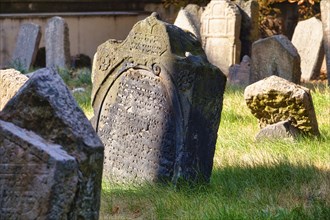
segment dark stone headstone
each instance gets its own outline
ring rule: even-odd
[[[222,106],[222,100],[226,79],[219,69],[209,63],[197,39],[176,26],[165,23],[159,20],[156,13],[144,20],[137,23],[122,43],[111,40],[99,46],[93,63],[93,83],[92,100],[95,116],[94,125],[105,146],[104,176],[109,178],[113,181],[128,182],[156,181],[161,180],[177,182],[181,178],[191,181],[202,179],[208,181],[211,174],[216,140]]]
[[[79,166],[77,190],[74,197],[74,202],[68,207],[61,207],[65,209],[70,209],[67,219],[98,219],[98,213],[100,205],[100,196],[102,175],[103,155],[103,146],[85,115],[79,107],[61,78],[54,69],[45,68],[35,72],[29,80],[25,83],[14,97],[9,101],[0,114],[0,119],[6,121],[11,122],[17,126],[34,132],[43,138],[47,140],[62,146],[65,151],[76,159]]]

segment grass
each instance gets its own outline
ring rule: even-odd
[[[226,89],[223,108],[218,136],[212,176],[209,184],[191,186],[187,185],[176,188],[171,185],[146,184],[141,186],[134,186],[114,185],[104,180],[102,188],[100,219],[329,219],[330,213],[330,89],[323,84],[306,85],[311,88],[314,105],[322,138],[309,139],[301,137],[295,141],[284,140],[255,142],[254,137],[259,130],[256,119],[252,115],[246,105],[243,96],[243,89],[232,87]],[[76,98],[86,113],[91,115],[90,99],[84,96],[90,94],[90,89],[86,89],[86,93],[82,94]]]

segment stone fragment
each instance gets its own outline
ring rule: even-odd
[[[98,219],[98,213],[100,205],[100,196],[102,175],[103,155],[103,146],[85,115],[79,107],[61,78],[54,69],[44,68],[35,72],[29,80],[25,83],[14,97],[9,101],[0,114],[0,119],[6,121],[11,122],[20,127],[34,132],[43,138],[47,140],[62,146],[65,151],[77,160],[79,167],[79,180],[73,203],[68,207],[62,207],[71,209],[67,219]]]
[[[12,59],[13,64],[21,70],[28,71],[34,62],[35,61],[41,37],[41,26],[33,23],[26,23],[21,25],[16,42],[16,44]]]
[[[0,215],[0,219],[68,219],[78,186],[78,166],[74,157],[71,156],[59,146],[46,141],[32,131],[28,131],[14,125],[14,124],[0,120]]]
[[[293,140],[297,138],[299,134],[299,130],[296,127],[292,126],[290,121],[288,120],[284,121],[281,121],[274,124],[268,125],[260,130],[256,136],[256,141],[258,141],[268,139],[272,140],[273,139],[288,139]]]
[[[220,68],[221,71],[226,75],[228,75],[230,66],[240,61],[241,42],[239,40],[241,24],[241,16],[238,7],[233,3],[227,0],[212,0],[207,6],[204,11],[201,18],[201,30],[202,44],[209,61],[213,64]]]
[[[241,59],[245,55],[251,56],[252,47],[252,43],[256,41],[260,38],[259,25],[259,4],[257,0],[234,0],[237,5],[240,11],[241,17],[241,28],[240,32],[241,48]]]
[[[309,19],[299,22],[295,29],[292,40],[293,45],[296,47],[301,59],[301,80],[305,81],[309,81],[315,79],[319,76],[320,71],[324,55],[324,49],[322,43],[323,34],[322,31],[322,22],[314,17]]]
[[[118,182],[171,181],[175,183],[180,179],[191,181],[204,180],[208,181],[211,174],[216,140],[222,106],[222,100],[226,79],[219,69],[209,63],[200,43],[196,38],[177,27],[161,21],[155,13],[149,17],[137,23],[123,42],[110,40],[99,46],[94,59],[93,70],[93,79],[92,102],[94,110],[94,125],[105,146],[104,176]]]
[[[174,23],[174,25],[181,28],[182,29],[191,33],[199,39],[200,39],[200,35],[199,31],[197,27],[194,23],[194,20],[192,19],[190,14],[184,9],[180,9],[180,10]]]
[[[3,108],[11,98],[15,95],[22,85],[26,82],[28,78],[24,75],[22,74],[18,71],[14,69],[8,69],[4,70],[0,70],[0,112]]]
[[[300,62],[300,57],[296,49],[293,45],[288,38],[283,35],[274,35],[274,36],[259,40],[253,43],[252,48],[252,60],[251,71],[250,84],[267,77],[274,75],[278,76],[294,83],[299,84],[301,75]]]
[[[46,57],[46,66],[51,67],[62,68],[62,69],[70,67],[70,48],[69,33],[69,29],[67,24],[65,20],[61,17],[55,16],[50,19],[47,24],[45,32]]]
[[[320,2],[321,16],[322,23],[323,29],[323,42],[326,59],[327,75],[328,81],[328,85],[330,88],[330,0],[323,0]]]
[[[242,60],[240,64],[235,64],[229,68],[228,83],[233,85],[246,86],[249,84],[250,72],[250,66],[251,60],[249,56],[245,55]]]
[[[307,135],[319,135],[318,125],[310,91],[306,88],[288,81],[277,76],[270,76],[246,87],[244,94],[245,100],[252,113],[259,121],[260,128],[263,128],[267,126],[281,121],[290,120],[292,125],[297,128],[298,128],[301,133]]]

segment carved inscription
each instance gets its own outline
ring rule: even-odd
[[[175,124],[174,117],[167,93],[165,87],[159,78],[152,73],[145,70],[136,70],[130,69],[121,76],[112,87],[107,95],[102,107],[99,124],[98,132],[105,146],[104,175],[109,177],[113,180],[121,182],[133,181],[137,182],[145,180],[153,181],[162,178],[170,178],[173,173],[173,169],[175,158]]]
[[[133,52],[136,52],[151,55],[159,56],[164,52],[166,51],[166,46],[162,37],[160,36],[148,34],[144,33],[136,32],[133,37],[129,42],[129,50]]]

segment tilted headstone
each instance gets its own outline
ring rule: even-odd
[[[323,41],[324,49],[326,57],[327,77],[328,79],[328,86],[330,86],[330,0],[322,0],[320,3],[321,14],[321,18],[323,27]]]
[[[20,28],[16,42],[16,44],[12,59],[13,64],[21,69],[25,71],[28,71],[33,64],[35,60],[39,46],[40,41],[41,37],[41,26],[33,23],[25,23],[20,26]]]
[[[241,43],[239,39],[240,34],[241,22],[241,16],[238,7],[233,3],[227,0],[212,0],[207,6],[204,11],[201,18],[201,30],[202,44],[209,61],[213,64],[220,68],[221,71],[226,75],[228,75],[230,66],[236,63],[239,63],[240,59]]]
[[[296,139],[299,135],[299,130],[291,124],[290,120],[284,120],[286,121],[282,121],[269,125],[268,125],[260,130],[256,136],[256,141],[264,140],[266,139],[270,140],[275,139],[287,139],[292,140]]]
[[[250,68],[251,60],[249,56],[245,55],[242,60],[240,64],[235,64],[229,68],[228,83],[233,85],[246,86],[249,84],[250,72]]]
[[[70,68],[70,47],[69,34],[69,30],[68,26],[66,22],[63,18],[57,16],[53,17],[48,21],[45,32],[46,62],[46,67],[66,68]]]
[[[189,13],[184,9],[180,9],[180,10],[174,23],[174,25],[175,25],[186,31],[188,31],[198,38],[199,40],[200,38],[200,34],[199,30],[195,24],[194,21]]]
[[[150,17],[136,24],[122,43],[111,40],[99,46],[94,60],[92,100],[94,111],[94,125],[101,139],[105,145],[104,176],[112,181],[123,182],[164,181],[171,181],[175,183],[181,178],[190,181],[197,181],[197,179],[209,180],[213,164],[213,159],[222,105],[222,100],[226,79],[219,69],[209,63],[198,40],[174,25],[162,22],[154,12]]]
[[[76,192],[78,189],[78,166],[75,158],[69,155],[61,146],[53,144],[45,140],[33,132],[18,127],[11,123],[0,120],[0,215],[0,219],[67,219],[71,210],[71,206],[74,202]]]
[[[201,21],[201,16],[204,10],[204,8],[199,6],[200,5],[194,4],[188,4],[184,9],[190,16],[200,35]],[[201,40],[200,38],[199,40]]]
[[[312,80],[319,76],[321,67],[323,61],[324,55],[323,40],[322,42],[323,37],[322,22],[314,17],[309,19],[299,22],[295,29],[292,40],[292,44],[296,47],[301,59],[301,80],[308,81]]]
[[[300,62],[300,57],[296,49],[291,42],[286,36],[282,35],[275,35],[264,39],[261,39],[253,43],[252,48],[252,62],[251,69],[250,84],[267,77],[274,75],[281,77],[297,84],[299,84],[301,75]]]
[[[79,168],[77,190],[75,191],[74,202],[70,204],[70,207],[61,207],[64,209],[69,209],[68,219],[98,219],[98,213],[100,205],[100,196],[102,175],[103,155],[104,148],[101,142],[90,123],[74,99],[61,78],[54,69],[47,68],[36,71],[32,76],[21,88],[15,96],[11,99],[0,113],[0,119],[6,121],[11,122],[20,127],[34,132],[43,138],[56,144],[61,145],[66,152],[77,160]]]
[[[298,128],[301,133],[307,135],[319,135],[318,125],[312,99],[309,89],[288,81],[278,76],[270,76],[246,87],[244,94],[245,100],[252,113],[259,121],[260,128],[264,128],[268,125],[287,120],[290,120],[292,125],[297,128]]]
[[[257,0],[234,0],[237,5],[240,11],[241,17],[241,28],[240,32],[241,48],[241,59],[245,55],[251,56],[252,47],[252,43],[260,38],[259,25],[259,4]]]
[[[14,69],[8,69],[4,70],[0,70],[0,112],[7,103],[17,92],[20,88],[28,79],[29,78],[22,74],[18,71]]]

